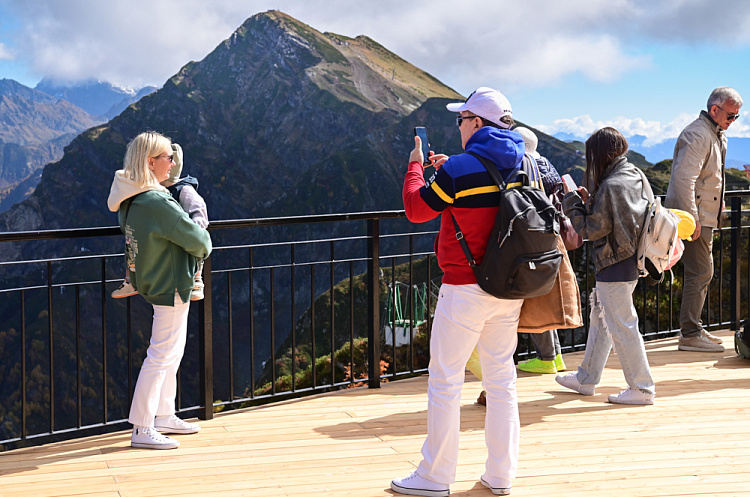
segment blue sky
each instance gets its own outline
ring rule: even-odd
[[[551,134],[563,130],[583,137],[605,124],[617,127],[627,136],[642,134],[653,144],[673,137],[704,108],[709,92],[717,86],[731,86],[750,99],[750,2],[698,0],[482,0],[407,2],[400,0],[211,0],[33,0],[0,0],[0,78],[11,78],[33,88],[44,75],[72,81],[95,78],[130,87],[161,85],[190,60],[201,60],[250,16],[271,9],[279,9],[320,31],[330,31],[349,36],[367,35],[466,96],[478,86],[491,86],[504,92],[513,104],[515,118]],[[750,106],[745,106],[740,119],[730,127],[729,136],[750,137]]]

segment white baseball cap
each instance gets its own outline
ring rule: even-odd
[[[468,111],[475,115],[494,123],[503,128],[509,129],[510,125],[502,122],[501,118],[505,116],[512,116],[512,109],[509,101],[503,94],[496,90],[486,87],[481,87],[476,90],[462,103],[451,103],[446,106],[449,111],[455,112]]]

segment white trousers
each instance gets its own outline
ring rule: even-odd
[[[422,448],[423,459],[417,469],[419,475],[434,482],[449,485],[455,481],[459,445],[461,388],[464,382],[467,361],[476,345],[479,354],[487,403],[485,426],[485,440],[488,450],[484,478],[492,487],[510,487],[517,470],[520,428],[516,390],[516,370],[513,358],[517,343],[517,327],[523,300],[500,300],[486,293],[477,285],[445,285],[441,286],[435,313],[431,337],[428,388],[428,433]]]
[[[184,353],[187,334],[187,325],[190,302],[184,303],[176,293],[174,306],[165,306],[153,305],[154,311],[151,338],[146,357],[139,373],[130,410],[128,421],[135,426],[154,427],[154,417],[174,414],[177,385],[177,371]]]

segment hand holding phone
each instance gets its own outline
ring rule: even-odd
[[[576,191],[578,187],[577,186],[574,181],[570,175],[571,174],[566,174],[562,176],[562,178],[563,183],[565,192],[568,193],[566,192]]]
[[[432,161],[430,160],[429,151],[429,144],[427,136],[427,132],[425,127],[414,127],[414,134],[420,138],[423,157],[423,165],[431,165]]]

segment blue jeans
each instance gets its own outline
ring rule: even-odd
[[[622,368],[628,386],[651,394],[655,393],[655,386],[651,375],[643,339],[638,329],[638,319],[631,295],[638,281],[626,282],[598,282],[590,297],[591,308],[589,333],[583,361],[578,369],[577,378],[581,384],[598,384],[613,344]]]

